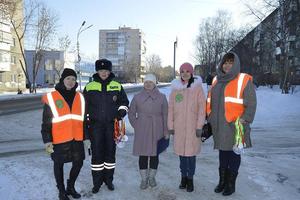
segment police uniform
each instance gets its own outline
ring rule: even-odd
[[[114,139],[114,119],[117,118],[119,119],[124,117],[128,110],[128,106],[129,102],[126,94],[121,84],[113,80],[114,75],[112,72],[106,80],[102,80],[96,72],[93,76],[93,81],[87,84],[84,90],[84,94],[86,101],[86,106],[88,123],[88,128],[89,136],[91,141],[92,155],[91,167],[94,187],[92,191],[96,194],[104,181],[110,190],[114,190],[114,187],[112,183],[115,165],[115,161],[116,145]],[[105,59],[101,59],[96,61],[95,65],[96,71],[105,69],[111,72],[112,66],[111,62]]]

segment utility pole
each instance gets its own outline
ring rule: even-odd
[[[173,60],[174,58],[173,63],[173,67],[174,69],[173,70],[173,75],[175,80],[176,76],[176,71],[175,67],[176,55],[176,51],[178,40],[176,36],[176,41],[174,41],[174,55]]]
[[[79,76],[79,85],[80,91],[82,91],[81,74],[81,69],[80,62],[81,60],[79,48],[79,37],[82,32],[88,29],[94,25],[91,25],[83,29],[82,29],[84,26],[86,22],[87,21],[83,21],[77,33],[77,60],[78,72],[77,72]]]

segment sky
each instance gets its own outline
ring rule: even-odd
[[[77,32],[83,21],[86,21],[85,27],[93,26],[81,33],[79,39],[80,51],[84,57],[88,57],[94,60],[98,58],[99,40],[99,29],[117,29],[122,26],[140,29],[145,35],[145,39],[147,46],[147,55],[154,54],[159,55],[162,60],[162,66],[173,65],[174,42],[178,37],[178,45],[176,49],[176,68],[184,62],[189,62],[193,64],[197,64],[193,57],[195,50],[195,40],[198,33],[198,29],[202,19],[214,16],[219,9],[227,10],[232,13],[235,27],[245,24],[245,18],[244,7],[239,0],[142,0],[53,0],[43,0],[59,17],[58,37],[68,35],[71,39],[73,47],[75,47]]]

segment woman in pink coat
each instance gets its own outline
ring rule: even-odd
[[[172,90],[169,98],[168,115],[168,127],[170,134],[174,134],[174,150],[177,155],[179,155],[180,160],[181,180],[179,187],[181,189],[186,189],[188,193],[194,191],[193,176],[195,172],[196,162],[196,156],[200,151],[201,140],[200,139],[202,129],[205,119],[205,98],[202,86],[202,81],[201,77],[193,76],[193,66],[189,63],[183,63],[180,68],[180,79],[176,79],[172,81],[171,86]]]

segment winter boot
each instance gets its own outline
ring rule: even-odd
[[[225,181],[227,173],[227,169],[225,168],[219,168],[219,184],[215,187],[214,191],[217,193],[219,193],[223,191],[225,186]]]
[[[70,195],[75,199],[77,199],[81,197],[81,196],[75,189],[74,184],[75,186],[75,181],[71,181],[70,179],[68,180],[67,181],[67,187],[66,192],[69,196]]]
[[[238,173],[233,173],[235,172],[228,171],[227,174],[228,172],[226,183],[225,181],[225,185],[224,192],[222,193],[224,196],[228,196],[234,193],[235,191],[235,186],[236,180]]]
[[[157,184],[155,178],[157,171],[156,169],[151,169],[150,167],[149,174],[149,183],[150,187],[155,187]]]
[[[108,180],[109,181],[105,181],[105,183],[107,186],[107,187],[110,191],[114,191],[115,187],[114,189],[114,183],[113,185],[112,181]]]
[[[187,192],[193,192],[194,189],[193,178],[189,179],[191,178],[187,178],[187,187],[186,188]]]
[[[58,186],[57,184],[57,187],[59,191],[59,200],[70,200],[69,197],[68,197],[66,192],[65,189],[64,185]]]
[[[146,169],[142,169],[144,170],[140,170],[140,174],[142,179],[140,185],[140,189],[144,190],[145,189],[148,187],[148,170]]]
[[[100,188],[100,186],[94,186],[92,189],[92,193],[96,194],[97,193],[99,192]]]
[[[59,200],[70,200],[65,191],[63,192],[59,192]]]
[[[187,185],[187,177],[182,176],[181,178],[181,182],[179,186],[180,189],[186,189]]]

